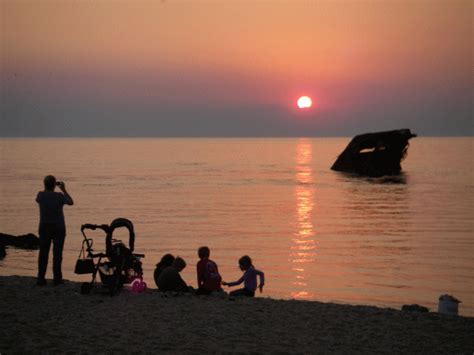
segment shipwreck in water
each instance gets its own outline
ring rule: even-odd
[[[380,177],[386,175],[395,175],[401,173],[401,161],[406,157],[410,139],[417,136],[408,129],[397,130],[362,134],[354,137],[332,166],[332,170],[351,173],[373,177]]]

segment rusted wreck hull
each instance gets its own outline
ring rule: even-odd
[[[395,175],[401,173],[401,161],[406,157],[410,139],[417,136],[408,129],[397,130],[363,134],[354,137],[332,166],[332,170],[351,173],[373,177],[378,177],[386,175]]]

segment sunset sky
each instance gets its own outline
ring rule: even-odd
[[[42,1],[2,0],[0,4],[1,27],[0,136],[348,136],[369,131],[402,128],[410,128],[421,135],[472,135],[472,1],[291,1],[180,1],[176,0],[158,1]],[[296,100],[302,95],[310,96],[313,101],[312,109],[298,110]]]

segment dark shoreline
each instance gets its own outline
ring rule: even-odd
[[[33,277],[0,276],[0,316],[2,323],[0,330],[0,353],[20,352],[110,352],[114,353],[133,352],[213,353],[220,352],[244,352],[325,353],[329,352],[366,353],[408,352],[413,353],[472,353],[474,349],[474,317],[449,317],[434,313],[410,313],[392,309],[367,306],[357,306],[305,301],[289,301],[264,298],[231,300],[187,295],[163,295],[152,289],[144,294],[134,294],[126,290],[112,298],[100,292],[87,296],[79,295],[80,283],[67,281],[65,285],[37,287]]]

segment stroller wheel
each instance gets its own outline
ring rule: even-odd
[[[80,293],[84,295],[86,294],[90,294],[91,291],[93,286],[92,283],[87,282],[83,282],[81,286]]]
[[[113,296],[119,293],[122,287],[122,285],[120,284],[112,284],[108,285],[108,287],[110,296]]]

